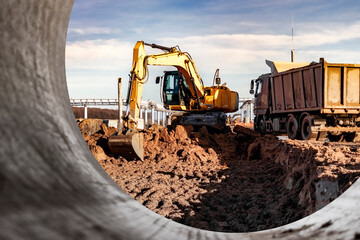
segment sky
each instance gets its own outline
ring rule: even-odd
[[[216,69],[220,69],[221,80],[232,90],[237,91],[241,97],[250,97],[249,88],[251,79],[255,79],[260,75],[271,71],[265,63],[266,59],[276,61],[290,61],[290,50],[292,46],[291,29],[294,29],[295,62],[318,62],[323,56],[327,62],[360,63],[360,1],[340,0],[319,0],[315,1],[305,0],[246,1],[242,0],[150,0],[75,0],[68,28],[66,55],[66,66],[67,80],[70,98],[117,98],[117,80],[120,76],[123,80],[123,96],[127,91],[128,76],[131,69],[133,48],[138,40],[153,43],[170,47],[178,45],[182,51],[190,53],[194,61],[205,86],[211,86]],[[162,76],[164,70],[175,70],[171,67],[149,66],[150,79],[144,88],[143,99],[160,102],[160,88],[155,83],[155,76]],[[147,54],[162,53],[150,48],[145,48]]]

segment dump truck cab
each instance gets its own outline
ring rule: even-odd
[[[255,101],[254,110],[256,115],[264,115],[267,113],[269,105],[270,98],[269,89],[270,91],[269,84],[269,78],[270,74],[264,74],[259,77],[259,78],[255,80],[255,93],[254,91]]]
[[[256,79],[251,81],[250,93],[254,95],[255,99],[254,104],[254,110],[255,118],[254,120],[255,124],[254,126],[257,131],[265,132],[266,124],[265,126],[266,115],[269,114],[269,105],[271,100],[270,95],[270,89],[269,78],[270,74],[263,74]]]

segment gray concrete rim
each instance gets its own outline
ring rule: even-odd
[[[358,203],[360,196],[360,182],[358,181],[340,197],[321,210],[297,222],[273,229],[254,233],[224,233],[205,231],[185,226],[166,219],[147,209],[124,193],[101,168],[86,146],[76,124],[70,107],[65,74],[65,53],[66,35],[69,18],[74,0],[2,0],[0,4],[0,41],[2,48],[0,55],[0,157],[0,239],[168,239],[338,239],[360,239],[360,210]]]

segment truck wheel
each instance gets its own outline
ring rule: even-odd
[[[357,134],[355,133],[357,132],[350,132],[342,134],[344,135],[344,140],[347,142],[353,142]]]
[[[329,141],[334,142],[339,142],[343,140],[343,134],[341,132],[331,133],[329,131],[328,136]]]
[[[296,119],[293,115],[290,115],[287,121],[287,128],[286,126],[287,134],[289,139],[296,139],[298,136],[298,132],[299,128],[298,127],[298,123]]]
[[[312,132],[311,128],[312,124],[312,120],[311,116],[308,115],[304,117],[301,124],[301,136],[303,140],[316,140],[318,133],[319,132]]]
[[[258,129],[261,134],[265,134],[266,133],[266,129],[265,120],[264,118],[261,118],[258,123]]]

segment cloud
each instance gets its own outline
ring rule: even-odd
[[[68,32],[71,33],[82,35],[91,35],[106,34],[110,35],[111,34],[116,34],[121,33],[121,30],[119,29],[108,28],[100,27],[89,27],[87,28],[69,28]]]
[[[195,61],[196,66],[206,85],[211,84],[213,75],[216,69],[220,68],[220,73],[230,88],[246,93],[249,80],[269,71],[264,61],[266,59],[277,61],[290,61],[291,38],[289,35],[275,34],[212,34],[214,35],[192,36],[180,38],[162,38],[155,40],[155,43],[166,46],[180,45],[182,51],[189,52]],[[110,72],[114,75],[114,79],[118,76],[126,77],[132,66],[132,53],[135,42],[121,41],[115,39],[105,40],[100,40],[68,42],[66,52],[66,62],[67,68],[70,72],[79,71],[96,73],[99,69],[97,79],[102,79],[101,73],[108,72],[107,78],[112,78]],[[320,57],[324,57],[328,62],[359,62],[360,49],[358,47],[358,40],[360,40],[360,22],[356,22],[351,25],[332,25],[332,28],[326,27],[313,30],[302,30],[295,36],[296,61],[318,61]],[[150,80],[159,73],[157,67],[151,67]],[[158,95],[158,93],[147,92],[143,95],[148,99],[155,99],[151,94]],[[74,85],[78,77],[70,77],[70,84]],[[148,54],[157,53],[153,49],[145,48]],[[149,89],[155,87],[148,83]],[[114,88],[110,83],[108,88]]]
[[[334,44],[338,43],[342,41],[347,41],[356,39],[360,39],[360,22],[356,22],[352,25],[346,24],[347,25],[331,23],[327,25],[323,25],[314,31],[309,33],[308,30],[303,30],[299,32],[299,36],[296,36],[296,40],[298,46],[303,47],[314,46],[318,46],[326,44]]]
[[[258,69],[257,64],[265,59],[272,59],[280,61],[288,61],[291,44],[291,37],[287,35],[255,34],[217,34],[219,35],[195,36],[186,37],[181,39],[173,38],[167,38],[158,40],[163,44],[171,46],[175,43],[180,45],[182,50],[189,51],[194,58],[200,60],[198,62],[202,65],[201,69],[208,67],[214,68],[219,65],[225,70],[232,74],[235,73],[244,73]],[[318,60],[319,57],[331,56],[331,58],[338,56],[345,60],[348,55],[349,61],[353,61],[354,57],[359,55],[360,51],[356,50],[348,51],[340,50],[342,45],[336,46],[333,45],[348,41],[360,39],[360,22],[355,22],[354,24],[346,26],[340,25],[335,25],[331,28],[326,28],[322,31],[318,30],[311,32],[300,32],[295,39],[295,44],[299,54],[305,55],[301,59],[308,61]],[[322,54],[315,59],[311,59],[305,54],[312,53],[308,55],[314,56],[314,52],[321,46],[324,50],[317,52]]]
[[[235,48],[242,48],[250,50],[265,49],[281,49],[291,45],[291,39],[289,35],[271,34],[215,34],[217,35],[197,36],[191,36],[180,39],[176,38],[164,38],[160,40],[163,42],[172,42],[181,41],[183,44],[188,45],[220,48],[224,49]],[[308,30],[300,31],[295,37],[296,44],[300,47],[313,47],[328,44],[333,44],[349,40],[360,39],[360,22],[356,22],[351,25],[339,25],[331,24],[332,27],[321,25],[323,26],[322,30],[316,30],[312,32]]]
[[[181,38],[164,38],[158,39],[158,44],[168,46],[179,45],[183,51],[187,51],[194,57],[196,64],[203,66],[202,69],[209,67],[214,68],[219,65],[231,73],[245,72],[252,68],[252,63],[269,59],[277,59],[283,61],[289,60],[289,53],[291,46],[291,39],[289,35],[253,34],[214,34],[216,35],[192,36]],[[67,62],[69,67],[85,69],[87,68],[96,69],[117,69],[124,65],[131,67],[132,50],[135,43],[128,42],[111,39],[109,40],[95,40],[72,42],[67,43]],[[339,25],[312,32],[300,32],[295,38],[295,44],[298,53],[315,52],[322,45],[322,54],[327,53],[328,55],[333,51],[332,57],[336,53],[340,54],[338,50],[340,46],[334,47],[333,44],[337,44],[345,41],[360,39],[360,21],[348,26]],[[357,54],[351,53],[352,58]],[[147,52],[153,53],[152,49]],[[329,45],[328,49],[325,45]],[[359,52],[355,50],[351,52]]]
[[[113,39],[108,40],[93,40],[72,42],[68,42],[66,48],[66,64],[68,69],[89,69],[93,70],[97,69],[102,70],[118,70],[127,65],[130,70],[131,64],[132,52],[133,44],[128,42],[121,41]]]

